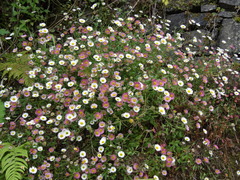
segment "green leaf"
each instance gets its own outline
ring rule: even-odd
[[[4,63],[0,63],[0,71],[3,71],[2,76],[3,78],[7,73],[8,75],[8,79],[11,80],[18,80],[22,78],[25,80],[25,85],[29,86],[33,83],[33,79],[29,78],[28,74],[26,72],[31,70],[31,68],[28,64],[29,59],[29,55],[24,51],[21,53],[24,54],[20,57],[15,57],[17,56],[13,53],[10,53],[4,57],[8,60]],[[11,69],[9,72],[8,68],[12,68]]]
[[[0,148],[0,162],[2,158],[7,151],[9,151],[9,147],[12,146],[8,143],[4,143],[2,148]]]
[[[13,17],[18,15],[19,14],[21,13],[17,11],[13,11]]]
[[[11,179],[9,178],[13,178],[10,176],[14,176],[13,175],[11,171],[15,168],[12,166],[9,168],[8,168],[5,174],[6,180]]]
[[[7,169],[11,167],[9,166],[12,166],[12,163],[7,163],[2,169],[3,172],[7,170]]]
[[[23,144],[18,147],[20,148],[25,149],[26,146],[30,146],[32,144],[29,142],[30,141],[26,142]]]
[[[169,3],[169,1],[167,0],[162,0],[163,4],[167,6]]]
[[[20,163],[20,161],[22,165],[21,166],[27,167],[28,166],[26,161],[21,158],[16,158],[16,161]]]
[[[5,29],[0,29],[0,36],[1,36],[11,33]]]
[[[29,150],[25,149],[27,144],[28,145],[30,143],[26,143],[20,146],[16,147],[15,147],[9,143],[3,143],[3,147],[0,149],[0,153],[1,169],[2,167],[1,173],[5,172],[5,179],[8,180],[21,180],[25,171],[28,167],[28,165],[24,158],[24,157],[28,157],[28,151]]]
[[[11,164],[14,159],[13,153],[9,153],[2,158],[1,166],[4,168],[10,161]]]
[[[0,123],[4,123],[5,121],[4,117],[5,115],[5,109],[4,104],[0,99]]]

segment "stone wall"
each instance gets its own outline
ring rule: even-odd
[[[170,31],[179,30],[181,24],[187,25],[187,29],[184,35],[186,38],[193,37],[202,38],[204,37],[199,37],[200,35],[197,30],[199,30],[215,41],[211,46],[219,47],[230,52],[228,53],[233,56],[234,60],[240,62],[240,0],[218,0],[217,3],[205,4],[200,5],[191,9],[187,11],[182,10],[182,11],[177,10],[171,7],[166,9],[166,19],[171,20],[171,26],[169,27]],[[188,20],[193,19],[196,23],[195,25],[191,24]]]

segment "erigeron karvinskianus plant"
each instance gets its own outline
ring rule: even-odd
[[[153,34],[147,36],[145,27],[140,20],[130,17],[125,19],[119,18],[112,21],[112,25],[101,31],[93,27],[83,25],[86,21],[82,19],[74,24],[56,39],[56,44],[53,43],[47,29],[43,27],[40,31],[38,50],[33,49],[28,52],[37,56],[29,56],[31,62],[35,63],[35,74],[27,73],[34,81],[33,86],[24,86],[17,91],[9,92],[10,97],[5,97],[4,105],[6,109],[6,116],[10,116],[17,120],[8,122],[2,125],[3,135],[13,141],[17,137],[22,139],[34,141],[35,145],[30,151],[29,163],[34,167],[28,176],[29,178],[54,179],[64,178],[69,179],[132,179],[152,177],[156,179],[161,176],[178,176],[180,172],[185,175],[186,168],[190,168],[189,177],[196,177],[199,170],[205,172],[199,176],[204,179],[205,173],[214,177],[219,177],[220,163],[215,163],[213,167],[208,162],[217,161],[217,140],[220,132],[228,131],[229,123],[236,123],[238,108],[234,102],[238,102],[239,90],[237,82],[229,85],[230,80],[238,76],[238,72],[231,68],[228,56],[219,49],[209,49],[211,56],[196,60],[195,53],[190,46],[185,49],[181,47],[182,41],[181,34],[172,35],[161,30],[162,25],[158,24]],[[228,118],[227,123],[223,118]]]

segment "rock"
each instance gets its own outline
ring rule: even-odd
[[[240,4],[240,0],[219,0],[219,3],[231,6],[239,6]]]
[[[208,17],[209,13],[191,13],[189,16],[189,18],[193,20],[197,23],[200,24],[201,27],[206,26],[208,24],[209,18]]]
[[[211,13],[192,13],[189,15],[189,19],[191,19],[195,21],[198,26],[202,28],[205,27],[203,28],[213,29],[217,27],[221,23],[222,19],[222,18],[217,16],[213,16],[213,14]]]
[[[210,34],[212,39],[215,41],[218,39],[219,32],[219,28],[213,28]]]
[[[173,6],[169,7],[165,10],[165,17],[171,21],[168,32],[172,33],[181,29],[180,25],[187,25],[187,29],[181,30],[186,40],[185,47],[187,47],[189,43],[195,45],[195,49],[200,46],[209,46],[219,47],[223,49],[227,49],[230,54],[237,53],[239,57],[234,57],[240,59],[240,23],[236,22],[238,15],[239,12],[236,6],[240,6],[240,0],[217,0],[215,5],[210,4],[210,1],[206,0],[202,5],[198,5],[193,8],[189,8],[188,6],[181,12],[172,11]],[[197,29],[202,29],[203,33],[212,38],[213,43],[208,41],[208,38],[201,38],[196,32]],[[192,42],[191,37],[195,37],[202,40],[201,42]],[[224,11],[217,13],[217,8],[224,9]],[[190,24],[189,20],[193,20],[198,24],[191,23]]]
[[[236,14],[237,13],[226,11],[221,11],[223,12],[219,12],[218,15],[218,16],[226,18],[231,18],[235,16]]]
[[[186,25],[188,23],[187,16],[185,13],[180,13],[176,14],[172,14],[167,16],[166,19],[170,20],[171,22],[170,24],[172,25],[168,28],[171,30],[177,30],[175,29],[179,30],[180,29],[180,25]]]
[[[216,10],[217,6],[215,5],[208,4],[206,5],[202,5],[201,8],[201,12],[211,12],[215,10]]]
[[[223,49],[228,49],[230,53],[231,52],[235,52],[238,53],[240,50],[240,30],[239,32],[240,27],[240,23],[235,22],[233,19],[224,19],[222,22],[222,27],[220,30],[220,32],[218,38],[218,46]]]
[[[189,44],[191,44],[195,46],[191,48],[191,50],[196,51],[200,51],[201,48],[205,46],[212,46],[214,45],[214,41],[211,41],[208,37],[208,36],[211,37],[211,35],[209,31],[202,29],[197,30],[188,32],[185,32],[183,35],[184,40],[185,38],[184,44],[185,46]]]
[[[226,10],[231,11],[235,11],[236,9],[235,8],[236,6],[240,6],[240,0],[219,0],[219,6],[225,9]]]
[[[167,16],[166,19],[172,20],[171,21],[170,31],[171,30],[177,30],[181,29],[180,26],[180,25],[185,24],[183,25],[187,25],[189,24],[188,20],[190,19],[195,21],[197,23],[202,27],[207,25],[209,20],[208,15],[210,14],[208,13],[192,13],[188,14],[184,13],[179,13],[177,14],[172,14]]]

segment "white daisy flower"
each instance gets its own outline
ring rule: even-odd
[[[130,116],[130,113],[129,113],[126,112],[122,114],[122,117],[127,118],[131,117]]]
[[[166,161],[167,158],[166,155],[161,155],[161,157],[160,157],[162,161]]]
[[[65,128],[62,132],[64,133],[65,137],[67,137],[71,135],[71,134],[70,130],[66,129]]]
[[[79,20],[80,23],[84,23],[87,22],[83,19],[79,19]]]
[[[78,122],[78,124],[80,127],[84,127],[86,124],[85,120],[84,119],[80,119]]]
[[[81,158],[82,156],[82,158],[86,156],[86,152],[85,151],[81,151],[79,154]]]
[[[18,101],[18,97],[16,96],[11,96],[10,101],[13,102],[17,102]]]
[[[86,164],[82,164],[81,166],[81,170],[84,171],[86,170],[88,166]]]
[[[187,94],[193,94],[193,90],[191,88],[187,88],[186,90]]]
[[[111,173],[115,173],[116,171],[116,167],[112,167],[110,168],[109,169],[110,174]]]
[[[134,112],[139,112],[140,110],[141,109],[137,106],[134,106],[133,108]]]
[[[187,27],[184,25],[179,26],[183,29],[185,29]]]
[[[4,101],[4,106],[5,108],[9,108],[10,106],[10,101],[6,101],[5,103]]]
[[[66,137],[64,132],[60,132],[59,134],[58,132],[58,138],[61,140],[65,138]]]
[[[91,88],[96,89],[98,88],[98,84],[96,83],[92,83],[91,86]]]
[[[94,29],[90,26],[88,26],[85,28],[89,31],[92,31]]]
[[[89,102],[89,100],[88,99],[84,99],[81,101],[85,104],[88,104]]]
[[[159,107],[159,112],[163,115],[167,114],[166,113],[165,109],[163,107]]]
[[[29,172],[32,174],[36,174],[37,172],[37,168],[33,166],[29,168]]]
[[[81,178],[84,180],[85,180],[89,177],[88,176],[85,172],[84,174],[82,174]]]
[[[45,116],[40,116],[40,120],[45,121],[47,120],[47,117]]]
[[[187,124],[188,122],[186,118],[184,117],[182,117],[181,120],[184,124]]]
[[[123,158],[125,157],[125,153],[123,151],[119,151],[118,153],[118,157]]]
[[[166,90],[162,87],[157,87],[157,91],[160,92],[164,92]]]
[[[225,76],[222,77],[223,81],[227,82],[228,80],[229,79]]]
[[[156,151],[161,151],[161,146],[159,144],[155,144],[154,147]]]
[[[106,78],[102,77],[100,79],[101,84],[102,83],[106,83]]]
[[[106,143],[106,137],[102,137],[99,142],[101,146],[102,145]]]
[[[238,170],[237,173],[238,176],[240,176],[240,170]]]
[[[25,50],[30,51],[31,49],[31,47],[30,46],[26,46],[25,49]]]
[[[178,81],[178,85],[182,87],[184,84],[184,82],[182,81]]]
[[[98,149],[98,150],[101,154],[104,150],[104,147],[103,146],[99,146]]]
[[[45,27],[47,25],[44,23],[40,23],[39,26],[41,27]]]

